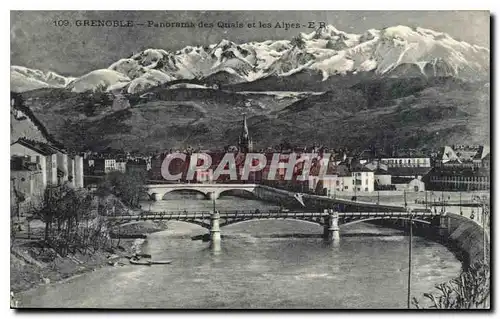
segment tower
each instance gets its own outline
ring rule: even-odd
[[[253,147],[253,143],[249,135],[249,132],[246,119],[246,115],[244,115],[242,129],[242,131],[239,137],[238,146],[240,152],[247,153],[252,152]]]

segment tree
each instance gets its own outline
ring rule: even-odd
[[[440,284],[435,287],[440,291],[436,294],[426,293],[423,295],[433,303],[429,308],[442,309],[472,309],[485,308],[489,305],[490,289],[490,269],[489,265],[482,263],[476,263],[469,268],[469,270],[465,271],[458,277],[448,282]],[[418,308],[422,308],[415,296],[412,303]]]
[[[106,195],[113,194],[122,200],[127,205],[130,207],[138,207],[141,196],[146,193],[145,185],[147,177],[147,173],[144,171],[135,170],[122,173],[118,171],[112,172],[107,175],[105,180],[98,186],[98,192],[101,196]]]
[[[39,206],[34,208],[34,214],[38,216],[45,224],[45,230],[44,241],[50,246],[63,256],[78,249],[86,250],[90,237],[95,236],[90,230],[93,226],[88,223],[89,219],[93,218],[92,211],[92,207],[93,197],[84,190],[76,190],[62,184],[61,186],[49,187],[46,190]],[[80,222],[86,221],[84,227]],[[102,235],[98,233],[98,238]]]

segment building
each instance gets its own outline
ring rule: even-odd
[[[131,159],[126,162],[126,171],[129,172],[140,172],[146,174],[151,169],[147,169],[151,166],[151,161],[147,162],[149,161],[142,159]],[[161,165],[160,167],[160,178],[164,178],[162,177],[161,176]]]
[[[105,158],[104,161],[104,173],[107,174],[113,171],[115,171],[117,170],[116,159],[112,158]]]
[[[437,159],[436,164],[440,163],[442,164],[446,163],[450,161],[456,161],[461,162],[460,158],[459,158],[451,146],[444,146],[440,151]]]
[[[42,142],[25,139],[20,139],[11,144],[11,156],[29,157],[32,162],[40,164],[41,169],[43,173],[43,177],[42,184],[44,188],[50,185],[61,185],[68,181],[75,187],[83,188],[83,158],[79,155],[70,155],[64,150],[52,145]]]
[[[44,173],[40,164],[35,162],[32,162],[29,156],[13,156],[11,159],[11,196],[14,200],[13,203],[16,203],[26,209],[29,207],[29,204],[37,204],[43,197],[44,189],[43,181]]]
[[[393,185],[395,186],[395,190],[399,191],[416,192],[423,192],[427,189],[426,188],[424,181],[423,181],[421,176],[412,179],[405,182],[394,183]]]
[[[151,160],[151,169],[149,172],[149,178],[153,180],[161,180],[163,179],[162,172],[161,173],[163,162],[166,156],[166,154],[159,154],[157,155],[152,157]],[[175,164],[175,161],[171,161],[174,162]]]
[[[206,171],[202,170],[197,170],[195,174],[195,176],[196,182],[201,183],[212,183],[213,181],[213,171],[214,170],[210,169]]]
[[[392,189],[391,184],[392,186],[392,176],[388,173],[387,169],[377,168],[374,172],[375,186],[375,190],[388,190]]]
[[[381,162],[389,167],[431,167],[431,161],[430,157],[420,156],[416,157],[404,156],[399,156],[397,157],[387,157],[379,159]]]
[[[321,179],[317,176],[309,176],[308,185],[309,190],[327,196],[335,196],[336,194],[347,193],[362,193],[373,192],[375,189],[375,181],[374,172],[367,169],[354,169],[353,171],[337,170],[333,175],[330,171]]]
[[[127,169],[127,160],[125,159],[117,159],[115,165],[115,170],[120,172],[125,173]]]
[[[473,166],[477,168],[481,167],[488,168],[490,167],[490,150],[488,146],[480,146],[478,150],[472,159],[473,165]]]
[[[57,168],[57,155],[58,151],[56,149],[45,143],[24,139],[20,139],[10,145],[11,156],[24,157],[28,157],[31,162],[39,164],[42,174],[42,185],[44,190],[49,185],[58,185]]]
[[[481,168],[477,169],[467,168],[435,168],[429,175],[429,185],[428,189],[433,190],[465,191],[484,190],[490,190],[490,172],[488,168]]]
[[[239,137],[238,144],[239,151],[243,153],[249,153],[253,151],[253,142],[249,134],[249,130],[248,129],[246,115],[244,115],[244,117],[242,127],[242,131]]]
[[[361,170],[356,170],[352,172],[353,182],[355,188],[354,191],[357,192],[373,192],[374,190],[374,184],[375,180],[373,171],[366,169],[359,169]]]
[[[489,158],[490,150],[488,146],[473,146],[467,147],[461,146],[460,150],[454,151],[450,146],[445,146],[441,151],[435,164],[435,167],[446,169],[459,169],[463,168],[468,169],[475,169],[483,167],[489,167]]]
[[[114,171],[119,171],[123,169],[123,165],[127,166],[121,160],[120,164],[117,164],[117,160],[115,157],[108,155],[94,155],[96,156],[88,157],[85,161],[84,165],[86,174],[93,175],[102,175],[107,174]]]
[[[81,155],[75,155],[73,159],[74,159],[75,165],[74,186],[78,188],[83,188],[84,186],[84,165],[83,156]]]

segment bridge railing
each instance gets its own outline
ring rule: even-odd
[[[300,211],[278,210],[268,210],[264,211],[256,210],[233,210],[231,211],[219,211],[220,218],[231,218],[235,219],[248,218],[262,219],[283,218],[302,218],[325,217],[329,215],[327,211]],[[163,211],[161,212],[144,212],[138,215],[111,216],[107,219],[126,220],[166,219],[171,220],[204,219],[211,218],[213,211]],[[371,218],[384,217],[391,218],[404,217],[409,218],[411,214],[412,218],[425,217],[432,217],[439,216],[442,214],[428,210],[418,210],[410,211],[390,212],[374,212],[370,211],[364,212],[338,212],[339,218]]]

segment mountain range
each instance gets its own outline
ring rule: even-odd
[[[362,34],[350,34],[328,26],[308,34],[302,33],[290,40],[272,40],[239,44],[225,40],[207,46],[189,46],[174,52],[158,49],[147,49],[115,62],[105,69],[97,69],[81,76],[65,77],[50,71],[42,71],[11,65],[11,89],[23,106],[11,106],[11,140],[26,134],[49,135],[48,140],[56,140],[71,148],[101,150],[108,148],[149,151],[201,146],[207,148],[234,145],[240,132],[242,115],[247,114],[250,132],[258,148],[279,144],[285,140],[298,145],[322,144],[331,147],[363,148],[372,145],[384,146],[397,144],[401,147],[438,147],[446,144],[489,143],[490,90],[489,81],[489,49],[455,40],[446,34],[426,29],[397,26],[379,30],[371,29]]]
[[[386,76],[424,76],[428,77],[451,76],[467,80],[485,80],[489,78],[489,49],[457,40],[444,33],[417,27],[395,26],[379,30],[371,29],[361,34],[353,34],[340,31],[331,25],[318,29],[308,34],[302,33],[290,40],[273,40],[238,44],[224,39],[218,43],[204,46],[188,46],[178,51],[168,51],[161,49],[147,49],[117,61],[105,69],[97,69],[78,77],[65,77],[50,71],[31,70],[25,67],[11,66],[11,91],[20,92],[41,88],[65,88],[75,92],[82,92],[90,90],[122,90],[128,93],[137,93],[162,84],[177,80],[197,80],[206,85],[218,84],[222,85],[253,82],[277,78],[285,78],[306,73],[322,82],[341,75]]]

